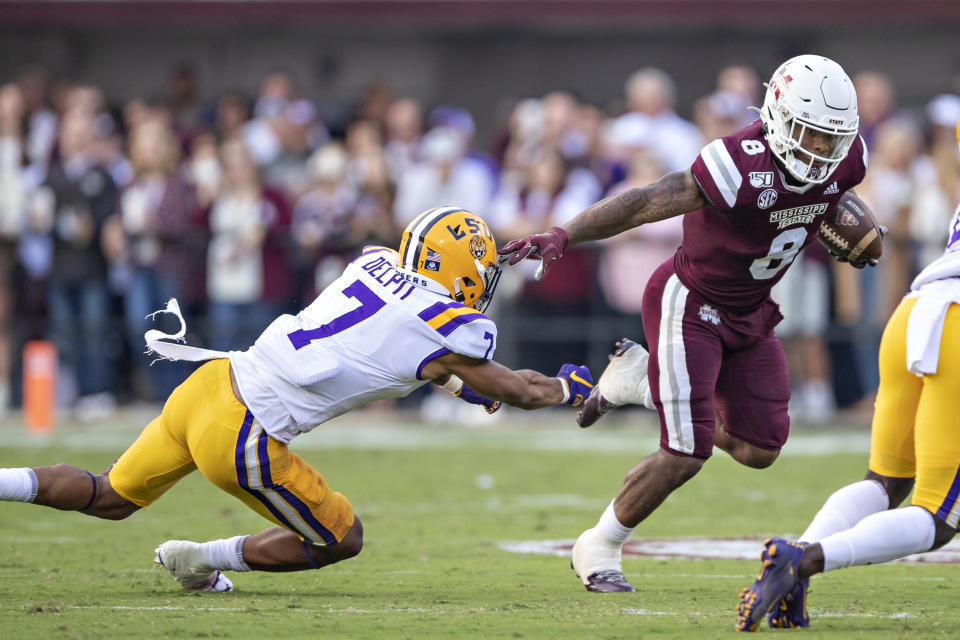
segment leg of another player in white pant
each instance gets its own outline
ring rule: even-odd
[[[846,530],[855,525],[867,516],[888,509],[890,500],[882,484],[874,480],[864,480],[841,488],[833,493],[826,501],[798,540],[810,543],[819,541],[827,536]]]

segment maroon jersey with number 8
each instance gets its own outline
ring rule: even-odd
[[[843,193],[861,182],[867,166],[867,152],[861,137],[856,140],[847,156],[825,183],[797,187],[787,183],[783,173],[776,164],[762,133],[762,123],[758,120],[742,129],[705,146],[692,165],[692,174],[709,202],[708,207],[685,214],[683,240],[675,258],[676,273],[682,283],[705,299],[736,313],[749,312],[761,304],[801,249],[815,239],[823,215],[832,208]]]

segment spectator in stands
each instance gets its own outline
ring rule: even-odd
[[[567,91],[553,91],[544,95],[540,100],[542,111],[542,130],[541,143],[544,149],[559,152],[563,158],[568,158],[568,151],[575,154],[577,150],[574,144],[570,149],[566,148],[568,134],[572,132],[577,113],[578,104],[576,98]]]
[[[109,315],[106,281],[107,267],[100,243],[102,223],[117,209],[117,191],[109,173],[96,160],[93,150],[95,142],[94,113],[82,99],[74,103],[76,109],[63,115],[59,136],[59,159],[50,166],[45,186],[52,197],[48,201],[51,207],[49,232],[53,238],[53,260],[48,303],[53,337],[58,347],[65,375],[60,378],[68,385],[74,384],[80,396],[77,408],[82,416],[95,418],[113,406],[109,392],[111,383],[106,344]],[[85,100],[92,92],[84,92]]]
[[[579,103],[576,108],[572,122],[562,141],[561,151],[569,166],[586,168],[592,171],[602,185],[612,185],[612,166],[605,156],[602,141],[602,134],[605,117],[602,111],[594,105],[583,103]]]
[[[418,160],[423,131],[423,110],[421,104],[413,98],[406,97],[394,100],[387,109],[385,120],[385,135],[386,141],[384,151],[389,171],[389,176],[395,183],[403,173]]]
[[[118,189],[122,189],[129,185],[134,178],[134,170],[126,152],[126,140],[118,118],[119,114],[104,112],[95,117],[96,142],[94,148],[94,152],[98,160],[108,171]]]
[[[186,147],[191,139],[200,132],[203,124],[198,73],[195,67],[190,62],[182,61],[177,63],[170,69],[166,78],[165,90],[166,106],[170,113],[173,127],[182,146]]]
[[[58,117],[50,105],[49,87],[50,83],[48,73],[40,67],[31,67],[22,71],[17,80],[25,105],[27,124],[27,132],[26,153],[29,164],[42,166],[44,170],[51,159],[57,136],[58,124]]]
[[[869,206],[878,222],[889,229],[884,244],[884,257],[875,269],[854,270],[834,268],[835,300],[838,321],[841,326],[852,327],[853,345],[862,390],[865,395],[861,406],[866,410],[872,407],[872,395],[880,382],[876,356],[885,319],[889,317],[911,282],[911,245],[909,233],[909,221],[916,191],[914,167],[923,142],[919,130],[909,119],[899,117],[883,123],[875,132],[875,148],[870,157],[870,168],[857,191]]]
[[[608,304],[619,313],[635,317],[640,314],[642,298],[646,282],[660,264],[674,254],[682,239],[683,227],[682,217],[678,216],[662,221],[655,225],[643,225],[613,237],[603,243],[600,254],[599,269],[599,283]],[[640,149],[634,152],[626,179],[612,187],[606,195],[611,196],[631,188],[644,186],[660,180],[664,173],[662,166],[651,151]]]
[[[753,67],[742,64],[733,64],[724,67],[717,73],[716,92],[730,93],[740,96],[743,102],[749,106],[759,107],[762,102],[761,90],[763,86],[760,76]],[[755,112],[749,111],[745,113],[739,113],[739,128],[748,124],[757,118]]]
[[[558,150],[544,149],[542,153],[526,171],[523,182],[517,185],[504,182],[495,199],[490,219],[496,219],[501,233],[509,237],[518,231],[543,228],[565,223],[587,206],[598,200],[603,193],[594,175],[588,169],[578,168],[568,171]],[[570,264],[555,272],[551,270],[541,281],[533,281],[533,269],[526,270],[528,279],[523,288],[524,314],[540,318],[532,326],[545,326],[552,319],[571,317],[581,319],[590,316],[596,269],[594,252],[590,249],[575,248],[565,253],[565,259],[570,258]],[[521,344],[521,361],[541,365],[551,365],[555,360],[570,357],[575,361],[586,361],[586,341],[563,338],[552,339],[540,335],[540,339]]]
[[[210,133],[204,133],[197,136],[192,142],[190,152],[190,157],[185,164],[185,174],[189,182],[194,186],[198,209],[205,209],[210,206],[220,190],[222,174],[219,156],[219,149],[214,135]]]
[[[660,69],[648,67],[636,71],[626,82],[625,90],[628,112],[615,120],[608,133],[609,139],[615,143],[621,142],[631,147],[650,146],[667,172],[681,170],[689,167],[703,146],[703,138],[695,126],[675,113],[676,88],[672,78]],[[640,136],[642,140],[630,139]]]
[[[694,102],[693,113],[694,122],[701,133],[704,140],[709,141],[715,140],[726,136],[745,126],[744,120],[748,118],[750,123],[756,118],[756,114],[748,109],[750,105],[740,94],[729,91],[717,91]]]
[[[229,138],[242,135],[244,127],[251,117],[252,109],[249,98],[243,93],[238,91],[230,91],[221,95],[217,101],[214,126],[217,140],[223,141]]]
[[[250,345],[275,316],[288,310],[293,304],[293,281],[288,247],[290,216],[288,206],[282,195],[261,183],[257,167],[243,141],[237,137],[223,142],[220,151],[222,170],[221,190],[203,216],[212,236],[207,251],[207,277],[209,341],[213,348],[221,350],[237,349]]]
[[[306,168],[307,160],[316,148],[328,138],[326,129],[317,117],[317,110],[312,102],[301,98],[289,102],[284,106],[280,115],[272,121],[275,133],[280,144],[279,152],[262,170],[264,182],[282,193],[289,199],[296,199],[308,190],[308,180]]]
[[[909,222],[909,231],[914,244],[915,255],[912,270],[916,273],[922,265],[928,264],[941,254],[948,239],[949,223],[956,203],[960,201],[960,157],[957,153],[956,124],[960,115],[960,97],[950,94],[941,94],[928,103],[926,112],[929,134],[928,152],[919,157],[915,167],[916,191]]]
[[[368,121],[358,121],[349,126],[345,140],[348,154],[348,179],[359,193],[350,221],[347,245],[355,252],[367,244],[393,246],[399,242],[401,229],[394,225],[392,211],[396,188],[395,183],[391,178],[388,161],[379,131],[375,124]]]
[[[896,95],[889,76],[879,71],[864,71],[854,75],[853,80],[858,98],[858,110],[860,121],[860,134],[871,151],[874,147],[876,132],[879,126],[895,115],[896,107]]]
[[[195,190],[180,168],[180,144],[175,132],[166,120],[154,119],[142,123],[130,133],[129,152],[134,172],[133,182],[121,193],[119,211],[105,225],[104,248],[113,268],[127,273],[123,299],[126,334],[131,354],[142,353],[144,332],[153,326],[147,316],[174,297],[186,304],[192,301],[192,281],[202,270],[202,235],[198,226]],[[147,367],[147,360],[136,356],[134,363],[141,375],[146,398],[153,401],[163,400],[185,378],[189,368],[182,366]]]
[[[311,190],[297,200],[294,206],[291,233],[296,249],[297,270],[300,275],[301,289],[298,293],[302,303],[306,304],[329,284],[324,274],[339,274],[345,264],[345,253],[349,246],[350,220],[359,198],[358,188],[348,179],[348,154],[341,143],[331,142],[324,145],[312,155],[307,164],[307,169],[311,182]]]
[[[422,160],[411,167],[399,178],[393,212],[395,224],[401,228],[425,209],[452,204],[486,217],[487,207],[495,186],[494,179],[487,167],[468,158],[466,143],[462,133],[447,127],[437,127],[427,133],[422,144]]]
[[[298,97],[292,74],[284,71],[273,71],[265,76],[261,82],[260,91],[254,105],[253,119],[244,124],[242,136],[252,158],[259,167],[267,166],[279,156],[282,150],[282,141],[278,130],[283,127],[282,120],[286,107]]]
[[[5,414],[10,403],[11,391],[11,371],[13,360],[13,311],[15,307],[14,273],[18,243],[25,224],[27,203],[30,192],[36,185],[32,184],[27,162],[27,120],[26,107],[20,87],[12,83],[0,86],[0,415]]]

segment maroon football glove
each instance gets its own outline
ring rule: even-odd
[[[524,259],[537,259],[541,261],[535,274],[535,279],[539,280],[550,266],[561,257],[568,244],[568,235],[563,228],[554,226],[547,232],[528,236],[518,240],[511,241],[498,250],[498,254],[512,266]]]

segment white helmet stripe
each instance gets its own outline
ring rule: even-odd
[[[424,212],[411,231],[411,236],[408,241],[402,259],[402,267],[411,271],[416,271],[416,257],[419,252],[417,251],[421,238],[428,229],[440,218],[450,213],[462,210],[458,207],[438,207]]]

